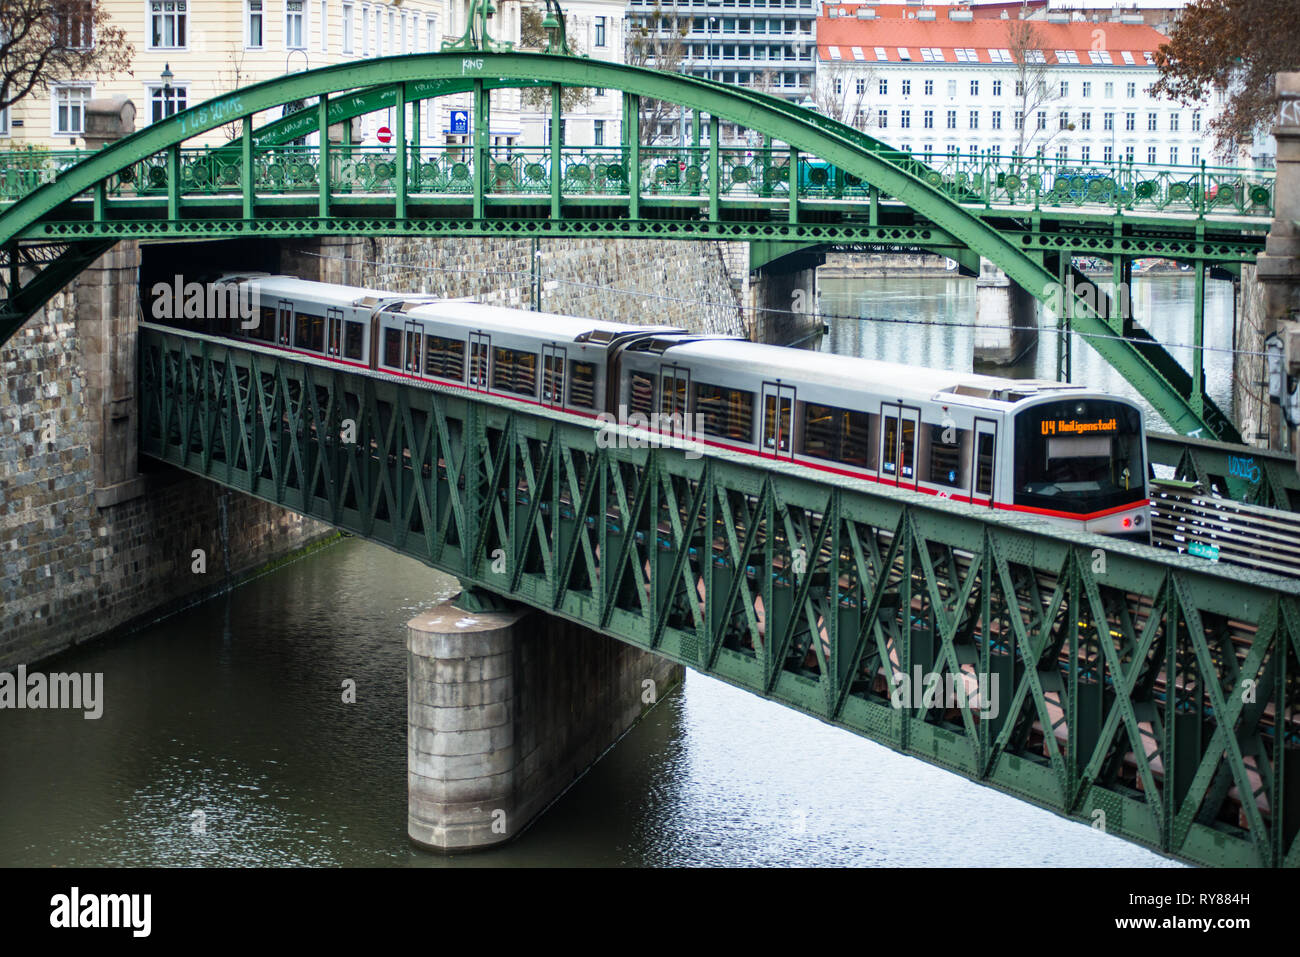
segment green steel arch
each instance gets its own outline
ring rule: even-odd
[[[1167,354],[1120,336],[1088,298],[1080,296],[1033,253],[922,178],[926,168],[906,154],[845,125],[772,96],[697,78],[565,55],[474,51],[389,57],[327,67],[262,82],[213,99],[140,130],[70,168],[0,213],[0,246],[10,250],[11,273],[16,272],[16,243],[72,198],[101,190],[110,176],[138,161],[177,148],[183,141],[232,122],[244,122],[244,151],[251,149],[251,118],[257,113],[315,97],[372,97],[376,90],[388,90],[395,106],[463,89],[549,85],[618,89],[626,95],[672,102],[755,131],[788,145],[797,153],[815,156],[873,185],[934,224],[960,244],[991,261],[1039,300],[1067,307],[1075,329],[1143,395],[1177,432],[1236,441],[1233,425],[1204,395],[1170,380],[1188,377],[1181,368],[1159,360]],[[24,290],[24,302],[11,274],[10,299],[0,324],[0,342],[15,330],[53,289]],[[398,163],[397,220],[405,218],[405,163]],[[62,256],[83,259],[95,250],[74,242]],[[323,224],[307,224],[305,231],[324,232]],[[630,216],[636,217],[635,191]]]

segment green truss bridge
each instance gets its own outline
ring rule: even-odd
[[[1205,865],[1296,866],[1300,854],[1300,582],[959,505],[858,480],[827,481],[794,465],[712,449],[693,459],[680,449],[600,441],[589,419],[499,397],[419,384],[241,343],[142,324],[140,332],[140,450],[149,456],[366,538],[460,578],[471,595],[505,597],[612,636],[1025,800],[1184,860]],[[990,699],[947,708],[906,693],[901,679],[918,670],[962,681],[984,675]],[[1229,471],[1221,446],[1193,440],[1158,452],[1190,473]]]
[[[518,53],[487,39],[485,26],[442,53],[383,58],[293,74],[235,91],[162,120],[93,154],[10,154],[0,175],[1,343],[71,278],[119,239],[166,240],[354,235],[566,237],[571,235],[749,241],[766,260],[836,245],[941,252],[974,274],[985,257],[1041,301],[1062,305],[1061,323],[1082,337],[1125,376],[1178,433],[1233,442],[1241,440],[1230,418],[1206,395],[1200,349],[1190,371],[1072,267],[1076,256],[1107,261],[1122,281],[1136,258],[1158,256],[1193,264],[1198,287],[1194,340],[1200,344],[1205,279],[1238,271],[1261,250],[1274,205],[1272,175],[1207,168],[1073,168],[1050,162],[957,156],[932,166],[849,127],[766,94],[699,79],[571,56],[560,42],[555,53]],[[613,89],[624,94],[624,142],[611,149],[577,149],[560,146],[560,94],[565,85]],[[552,101],[550,147],[502,152],[486,136],[493,89],[549,87]],[[473,97],[473,140],[465,147],[417,147],[422,100],[466,92]],[[379,109],[393,110],[395,143],[383,149],[325,142],[314,148],[289,145],[322,128]],[[691,146],[645,147],[638,126],[642,99],[665,100],[691,111]],[[761,133],[764,147],[747,151],[723,148],[717,134],[722,120]],[[239,129],[237,139],[221,147],[195,147],[195,138],[221,127]],[[304,104],[301,110],[255,130],[254,115]]]

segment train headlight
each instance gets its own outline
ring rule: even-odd
[[[1140,514],[1134,517],[1133,522],[1135,527],[1141,527],[1144,521],[1143,516]]]

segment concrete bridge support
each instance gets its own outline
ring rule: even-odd
[[[553,616],[518,608],[507,611],[466,612],[446,602],[408,622],[408,835],[419,846],[445,853],[487,848],[513,840],[684,676],[682,666]]]
[[[987,259],[981,259],[981,271],[977,280],[976,325],[974,348],[974,360],[977,365],[1005,366],[1014,365],[1038,346],[1037,303],[1033,296],[1011,280]]]
[[[749,338],[753,341],[776,345],[816,348],[824,326],[820,313],[817,283],[817,269],[825,260],[825,254],[802,250],[791,253],[782,251],[791,244],[750,244],[751,267],[749,279],[750,317]]]

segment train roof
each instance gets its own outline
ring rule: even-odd
[[[676,359],[701,359],[714,367],[735,372],[754,372],[757,365],[780,369],[779,378],[803,381],[820,386],[860,392],[868,385],[878,392],[901,399],[928,400],[941,393],[977,399],[1012,402],[1050,391],[1086,391],[1084,387],[1042,380],[1018,379],[950,371],[750,342],[746,340],[714,338],[689,341],[669,346],[667,352]]]
[[[362,298],[388,299],[403,298],[404,294],[396,293],[392,291],[320,282],[281,275],[250,275],[246,273],[225,277],[229,279],[241,279],[256,284],[259,294],[268,294],[281,297],[310,299],[323,304],[341,307],[350,306]],[[409,294],[409,298],[420,298],[422,294]]]
[[[602,332],[614,334],[628,332],[648,333],[681,331],[678,327],[664,326],[647,326],[515,309],[461,300],[440,300],[415,307],[406,315],[410,318],[449,322],[489,333],[495,332],[534,336],[540,339],[559,339],[571,341],[591,333]]]

